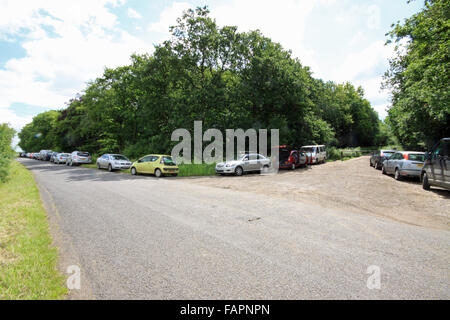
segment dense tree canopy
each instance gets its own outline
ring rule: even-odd
[[[396,56],[390,60],[390,67],[385,76],[385,87],[392,89],[392,106],[389,110],[387,121],[394,133],[405,147],[414,148],[429,146],[442,137],[450,137],[450,75],[450,2],[446,0],[426,0],[424,9],[402,23],[394,24],[392,30],[389,34],[396,44]]]
[[[378,135],[381,124],[376,113],[364,97],[361,88],[355,88],[349,83],[343,84],[325,83],[312,77],[309,68],[304,66],[279,44],[262,35],[258,30],[240,34],[235,27],[220,27],[209,17],[207,8],[186,11],[171,30],[172,38],[156,46],[153,55],[132,55],[130,65],[112,69],[106,69],[103,76],[89,83],[83,93],[71,100],[65,109],[37,115],[20,133],[20,146],[25,150],[38,150],[42,148],[70,151],[74,149],[82,149],[98,154],[105,152],[122,152],[132,157],[151,152],[169,152],[174,143],[170,141],[172,131],[178,128],[193,130],[194,120],[203,120],[203,128],[231,129],[242,128],[279,128],[281,143],[298,145],[316,143],[323,143],[341,146],[352,145],[372,145],[383,142],[383,136]]]

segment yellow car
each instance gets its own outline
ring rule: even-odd
[[[178,167],[170,155],[146,155],[133,163],[130,169],[132,175],[136,175],[140,173],[144,173],[153,174],[157,177],[168,175],[177,176],[179,169]]]

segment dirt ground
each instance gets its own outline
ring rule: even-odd
[[[450,191],[434,188],[430,191],[424,191],[418,179],[405,179],[397,182],[392,176],[385,175],[369,166],[369,156],[364,156],[359,158],[343,161],[332,162],[300,168],[293,171],[282,171],[278,174],[261,175],[257,174],[249,174],[239,177],[231,176],[190,178],[188,182],[206,186],[260,194],[281,199],[288,199],[318,205],[327,208],[345,210],[349,212],[374,215],[424,227],[450,230]]]

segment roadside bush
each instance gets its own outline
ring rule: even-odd
[[[10,162],[13,157],[14,157],[15,153],[11,147],[12,140],[15,134],[15,130],[11,128],[8,124],[4,123],[5,124],[0,124],[0,182],[3,183],[7,180],[8,172],[9,174]]]

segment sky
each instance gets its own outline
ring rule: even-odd
[[[388,59],[393,56],[393,48],[385,45],[391,24],[409,17],[423,8],[423,0],[416,0],[408,4],[406,0],[187,0],[180,1],[149,0],[0,0],[0,123],[7,122],[18,131],[37,114],[48,110],[64,108],[67,102],[85,89],[88,82],[102,75],[105,67],[112,68],[130,63],[131,54],[153,53],[155,45],[170,37],[169,28],[186,9],[207,5],[219,26],[236,25],[239,31],[258,30],[291,51],[293,56],[299,58],[303,65],[310,67],[314,77],[339,83],[349,82],[364,89],[366,97],[383,120],[387,114],[386,109],[389,105],[389,92],[380,90],[382,76],[388,68]],[[13,144],[18,142],[17,136]]]

